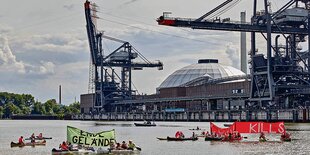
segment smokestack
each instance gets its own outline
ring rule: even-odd
[[[61,104],[61,85],[59,85],[59,104]]]
[[[245,73],[246,75],[247,73],[247,60],[246,45],[246,32],[241,32],[240,35],[240,50],[241,48],[240,52],[241,60],[240,58],[241,62],[241,71]],[[241,23],[245,23],[246,21],[246,12],[244,11],[245,12],[241,12]]]

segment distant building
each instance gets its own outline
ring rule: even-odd
[[[249,98],[250,83],[249,78],[241,71],[233,67],[220,64],[217,59],[201,59],[197,63],[182,68],[169,75],[160,85],[157,89],[157,93],[153,95],[146,95],[136,96],[134,100],[126,100],[115,104],[114,111],[123,112],[154,111],[173,111],[173,109],[183,109],[186,111],[204,110],[237,109],[235,110],[244,108],[248,98]],[[92,106],[93,98],[93,94],[83,94],[81,97],[81,112],[88,113],[93,110]]]

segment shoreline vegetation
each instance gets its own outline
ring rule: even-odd
[[[79,102],[75,102],[68,105],[66,105],[58,104],[55,99],[50,99],[43,103],[36,101],[35,100],[33,96],[29,94],[19,94],[4,92],[0,92],[0,119],[9,119],[13,118],[17,116],[31,119],[31,117],[36,117],[40,116],[48,118],[49,117],[60,119],[70,118],[73,115],[80,114],[80,104]]]

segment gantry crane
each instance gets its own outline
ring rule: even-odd
[[[141,70],[145,67],[158,67],[159,71],[163,69],[163,65],[160,61],[153,63],[148,60],[129,43],[129,42],[118,39],[104,35],[104,34],[96,29],[96,19],[98,18],[96,15],[97,10],[96,7],[98,7],[87,0],[84,4],[85,9],[86,25],[90,49],[91,57],[91,61],[93,65],[94,70],[92,74],[94,74],[94,92],[93,105],[95,112],[110,112],[115,110],[113,104],[119,101],[125,100],[129,100],[133,98],[132,82],[131,78],[132,74],[132,70]],[[119,47],[109,54],[105,56],[103,51],[102,44],[103,39],[108,39],[122,44]],[[120,68],[121,72],[121,77],[116,72],[115,67]],[[139,57],[144,61],[140,62],[134,62],[133,60]]]
[[[309,106],[310,90],[310,52],[306,51],[301,52],[297,47],[298,44],[305,41],[305,37],[308,36],[308,47],[310,47],[310,31],[309,16],[310,0],[291,0],[276,12],[272,13],[269,8],[270,4],[268,0],[264,0],[264,11],[257,11],[258,0],[253,0],[253,15],[250,23],[234,22],[227,18],[221,20],[220,18],[210,19],[205,18],[233,2],[233,0],[227,0],[214,9],[197,19],[169,17],[170,12],[166,12],[156,20],[161,25],[207,30],[215,30],[232,31],[251,32],[251,50],[250,55],[251,59],[250,63],[251,67],[251,87],[248,106],[252,108],[256,107],[261,108],[265,107],[274,108],[287,108],[299,106]],[[258,53],[256,49],[256,34],[259,33],[266,39],[267,48],[266,50],[267,56]],[[286,40],[285,47],[280,47],[278,41],[281,36]],[[274,44],[272,42],[272,34],[278,34],[275,38]]]

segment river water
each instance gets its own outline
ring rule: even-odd
[[[95,125],[95,121],[73,121],[51,120],[0,120],[0,155],[21,155],[30,154],[46,155],[51,154],[52,148],[57,147],[62,141],[66,140],[66,126],[68,125],[76,127],[89,132],[99,132],[101,131],[115,129],[117,141],[124,141],[132,140],[143,149],[142,150],[141,155],[158,155],[162,154],[169,155],[199,155],[203,154],[218,155],[233,155],[238,154],[242,155],[263,154],[292,154],[296,155],[301,154],[310,154],[310,124],[286,124],[286,128],[291,130],[293,141],[291,142],[279,142],[279,135],[267,135],[267,138],[275,142],[258,143],[257,140],[258,135],[242,135],[248,137],[246,142],[235,142],[231,143],[227,142],[212,142],[206,141],[202,138],[197,141],[175,142],[160,141],[155,138],[158,137],[174,136],[175,132],[179,130],[182,131],[187,138],[193,134],[189,129],[199,127],[208,131],[210,127],[208,122],[156,122],[157,126],[155,127],[135,127],[132,122],[98,122],[102,125]],[[41,131],[45,137],[53,137],[53,139],[47,141],[47,145],[43,146],[16,148],[10,148],[10,141],[17,141],[20,135],[27,137],[34,133],[38,135]],[[218,125],[223,125],[223,123],[215,123]]]

